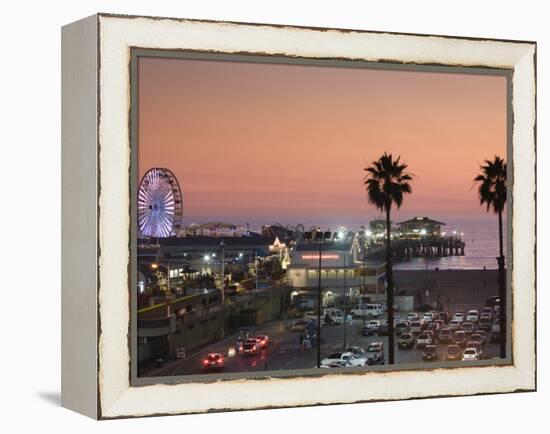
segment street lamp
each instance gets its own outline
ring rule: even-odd
[[[309,231],[304,233],[303,237],[304,241],[312,242],[318,245],[318,297],[317,304],[318,302],[317,311],[318,315],[317,322],[317,367],[320,368],[321,364],[321,326],[322,304],[321,274],[322,262],[322,246],[332,244],[338,236],[338,232],[333,234],[329,231],[322,232],[319,229],[313,233]]]
[[[343,331],[344,335],[343,344],[343,349],[345,352],[346,344],[346,329],[347,317],[348,313],[347,306],[348,304],[346,296],[346,276],[347,272],[346,267],[346,254],[345,250],[342,250],[343,265],[344,277],[343,285],[344,287],[344,314]]]
[[[258,287],[258,254],[256,249],[255,252],[255,257],[254,261],[255,267],[255,288],[257,291]]]
[[[224,271],[225,263],[225,243],[223,239],[222,239],[220,243],[221,253],[221,303],[224,304],[225,302],[225,275]]]

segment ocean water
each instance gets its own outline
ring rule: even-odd
[[[456,230],[458,234],[464,233],[463,239],[465,242],[465,256],[452,256],[440,258],[413,258],[409,261],[396,264],[395,269],[410,270],[418,269],[425,270],[425,269],[432,270],[437,267],[442,270],[449,269],[488,269],[497,269],[498,267],[496,258],[499,254],[498,223],[498,219],[496,215],[491,214],[487,217],[443,219],[446,223],[444,230],[448,234]],[[506,220],[503,221],[504,229],[503,237],[504,247],[504,255],[507,256],[506,245],[507,247],[507,229]]]
[[[496,215],[489,213],[485,216],[467,217],[432,217],[447,224],[441,229],[449,234],[455,231],[459,234],[464,233],[463,238],[465,242],[465,256],[451,256],[439,258],[411,258],[411,260],[395,264],[395,269],[408,270],[432,270],[436,268],[442,270],[451,269],[455,270],[464,269],[498,269],[496,257],[499,253],[498,228],[498,219]],[[370,219],[364,220],[342,220],[338,221],[325,219],[321,220],[289,221],[282,219],[275,221],[257,221],[236,216],[226,221],[239,223],[248,221],[250,230],[260,231],[262,225],[278,223],[294,227],[300,222],[307,231],[312,227],[319,227],[323,230],[329,230],[334,231],[343,226],[349,230],[356,231],[363,225],[368,226]],[[506,247],[507,233],[506,219],[504,220],[504,253],[507,257]],[[200,222],[213,221],[216,219],[196,218]],[[393,221],[405,220],[405,218],[398,218]],[[247,223],[241,223],[244,227]]]

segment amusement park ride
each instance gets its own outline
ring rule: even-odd
[[[163,168],[152,168],[146,172],[139,184],[138,191],[137,213],[139,237],[167,237],[176,235],[181,227],[183,207],[183,196],[178,182],[175,176],[169,169]]]

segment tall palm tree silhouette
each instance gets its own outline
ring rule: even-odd
[[[501,157],[495,156],[493,160],[485,160],[484,164],[480,165],[481,173],[474,180],[478,185],[479,200],[481,205],[485,204],[487,208],[487,213],[491,210],[498,215],[499,233],[499,257],[497,257],[500,306],[500,358],[506,358],[506,335],[505,331],[506,323],[506,291],[505,260],[503,250],[503,227],[502,216],[506,202],[507,194],[506,178],[507,174],[507,164]]]
[[[400,155],[395,160],[391,154],[384,153],[378,160],[372,162],[370,166],[363,169],[367,172],[364,178],[364,183],[366,187],[368,202],[372,204],[382,212],[386,213],[386,275],[387,287],[386,292],[388,316],[389,358],[389,364],[394,364],[395,360],[394,327],[394,287],[392,261],[391,240],[391,211],[393,204],[399,209],[403,202],[404,194],[409,194],[413,191],[409,182],[412,180],[412,175],[406,171],[407,165],[400,162]]]

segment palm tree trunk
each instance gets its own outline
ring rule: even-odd
[[[388,325],[389,364],[392,365],[395,361],[395,356],[394,352],[395,348],[394,339],[394,291],[393,276],[392,263],[391,240],[391,229],[390,210],[388,206],[386,210],[386,275],[387,287],[386,291],[387,299]]]
[[[503,232],[502,211],[498,213],[499,219],[499,247],[498,268],[499,293],[500,303],[500,358],[506,358],[506,323],[507,325],[506,316],[506,282],[505,267],[503,249]]]

